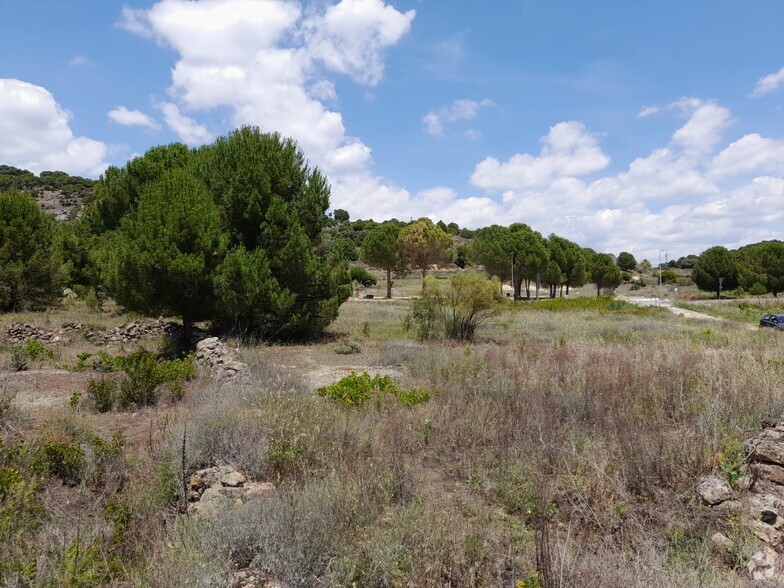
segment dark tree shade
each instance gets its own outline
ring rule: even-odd
[[[719,278],[724,278],[720,289],[735,289],[738,285],[738,266],[735,254],[722,246],[715,246],[704,251],[695,262],[692,273],[692,279],[701,290],[717,292],[717,299],[720,295]]]
[[[392,298],[392,271],[399,269],[405,265],[405,257],[400,240],[400,229],[396,224],[386,223],[370,231],[363,241],[360,254],[363,261],[371,266],[385,271],[387,284],[386,297]]]
[[[52,304],[59,298],[66,274],[62,265],[57,245],[57,227],[54,218],[43,211],[32,197],[19,190],[0,191],[0,310],[41,309]]]
[[[123,217],[117,230],[107,233],[99,257],[103,280],[117,301],[127,308],[147,314],[176,314],[183,318],[185,343],[189,342],[192,321],[213,317],[215,310],[215,299],[213,293],[213,273],[225,254],[227,239],[221,227],[220,211],[202,183],[181,168],[164,173],[160,179],[146,185],[139,199],[137,208]]]
[[[631,271],[635,269],[637,264],[635,257],[631,253],[623,251],[619,254],[617,260],[617,265],[623,270],[627,271]]]
[[[601,289],[615,289],[621,284],[622,278],[620,269],[611,255],[603,253],[596,253],[591,256],[590,265],[590,273],[591,281],[596,285],[597,291],[597,296],[601,296]]]
[[[340,223],[344,223],[350,221],[350,215],[346,210],[342,209],[335,209],[333,212],[333,217],[336,222]]]
[[[195,151],[178,144],[155,148],[121,168],[110,168],[99,183],[98,199],[88,212],[88,225],[97,233],[105,233],[105,254],[100,256],[101,271],[114,296],[126,306],[150,313],[163,312],[163,307],[182,315],[185,322],[199,318],[212,319],[245,334],[272,337],[289,337],[320,331],[337,316],[339,305],[351,294],[350,280],[345,262],[332,255],[320,256],[316,253],[329,201],[329,185],[319,170],[309,166],[296,143],[277,134],[265,134],[255,127],[244,127]],[[149,204],[164,187],[180,201],[192,196],[205,218],[201,221],[180,211],[179,218],[161,219],[157,205]],[[164,234],[154,256],[152,242],[145,252],[126,235],[154,233],[154,229]],[[139,264],[126,260],[124,276],[119,276],[115,259],[125,259],[119,249],[124,238],[129,252],[144,253]],[[171,223],[180,223],[180,232],[195,238],[202,230],[206,243],[175,241]],[[183,281],[183,286],[172,286],[176,300],[155,293],[165,279]],[[121,284],[130,283],[130,272],[136,272],[134,287],[122,288]],[[192,300],[182,294],[187,281]],[[171,185],[171,177],[179,178],[180,186]],[[214,248],[199,248],[211,242]],[[191,272],[199,267],[200,277]]]

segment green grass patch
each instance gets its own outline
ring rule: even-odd
[[[662,309],[651,307],[642,307],[621,300],[617,300],[610,296],[600,297],[581,297],[546,299],[523,301],[505,301],[504,306],[508,309],[512,309],[519,312],[534,311],[569,312],[583,312],[587,311],[605,314],[609,313],[628,314],[640,316],[646,316],[660,314]]]
[[[371,400],[375,400],[378,408],[392,398],[407,406],[412,406],[429,400],[432,396],[431,392],[423,389],[417,389],[405,390],[398,387],[389,376],[371,376],[366,372],[359,374],[353,372],[334,384],[318,388],[316,392],[319,396],[326,397],[344,408],[348,408],[364,406]]]

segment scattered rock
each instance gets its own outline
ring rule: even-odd
[[[217,466],[200,470],[190,476],[187,487],[188,512],[200,518],[212,518],[229,508],[242,505],[268,496],[275,491],[274,485],[267,482],[250,482],[242,472],[230,466]]]
[[[697,492],[704,504],[713,506],[727,501],[731,499],[733,495],[732,489],[726,480],[717,476],[707,476],[700,479],[697,488]]]
[[[732,540],[727,537],[723,534],[719,532],[717,532],[712,535],[710,539],[711,543],[717,550],[725,552],[731,550],[734,546]]]

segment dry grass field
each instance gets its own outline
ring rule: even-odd
[[[777,332],[748,330],[732,322],[687,321],[659,308],[637,308],[607,299],[573,299],[568,302],[510,302],[482,328],[473,344],[418,340],[407,326],[408,301],[350,300],[321,341],[299,344],[229,342],[250,367],[250,380],[218,386],[205,375],[185,382],[183,398],[166,395],[150,406],[97,413],[84,391],[103,373],[72,370],[80,354],[103,350],[113,356],[135,352],[138,343],[99,347],[77,335],[46,345],[54,354],[31,361],[26,371],[11,371],[13,345],[0,346],[0,531],[5,547],[0,555],[0,575],[7,586],[225,586],[236,569],[251,569],[291,586],[488,586],[509,587],[748,586],[744,565],[750,553],[745,531],[700,504],[694,493],[697,477],[713,471],[734,478],[742,466],[741,443],[757,431],[762,419],[784,412],[784,338]],[[250,479],[275,483],[275,494],[207,519],[181,514],[183,478],[200,468],[226,464],[242,469]],[[400,389],[428,392],[426,401],[402,402],[389,395],[348,406],[313,392],[353,372],[389,376]],[[131,319],[110,311],[94,314],[78,302],[57,312],[0,316],[0,333],[17,321],[53,328],[70,321],[113,326]],[[733,540],[731,549],[718,550],[709,539],[718,530]],[[164,340],[146,339],[140,344],[155,354],[168,347]],[[400,284],[403,294],[416,289],[414,281]]]

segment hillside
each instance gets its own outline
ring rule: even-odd
[[[72,176],[62,171],[44,171],[38,176],[29,171],[6,165],[0,165],[0,190],[14,188],[31,192],[44,210],[55,215],[58,221],[71,220],[78,217],[83,206],[92,199],[95,181],[90,179],[77,176]]]

